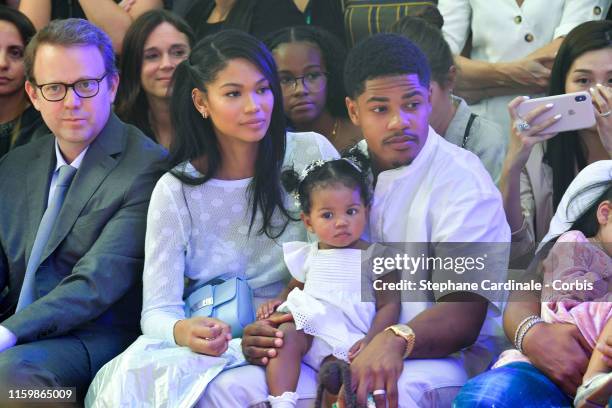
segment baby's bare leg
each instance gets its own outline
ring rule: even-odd
[[[270,395],[275,396],[281,396],[285,391],[295,392],[299,377],[302,358],[309,350],[312,342],[312,337],[301,330],[297,330],[293,322],[280,324],[279,328],[283,333],[283,346],[277,350],[277,357],[271,358],[266,368],[266,377]]]

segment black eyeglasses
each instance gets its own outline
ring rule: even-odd
[[[99,91],[99,84],[108,74],[107,72],[100,78],[83,79],[70,84],[62,83],[51,83],[36,85],[41,91],[43,97],[48,101],[54,102],[63,100],[65,97],[69,88],[72,88],[76,95],[82,98],[91,98],[97,95]]]
[[[285,75],[280,75],[280,83],[283,90],[294,92],[297,88],[298,80],[301,80],[304,88],[309,90],[313,92],[317,92],[321,90],[325,83],[327,72],[320,71],[315,71],[304,74],[303,76],[296,77]]]

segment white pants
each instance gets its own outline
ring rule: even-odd
[[[437,359],[409,360],[405,361],[402,375],[398,381],[399,401],[400,407],[407,408],[450,407],[453,399],[468,379],[463,363],[463,358],[448,357],[443,359]],[[264,368],[251,365],[236,368],[224,372],[217,376],[208,386],[203,397],[196,406],[209,408],[248,407],[265,402],[268,395]],[[302,364],[301,372],[298,383],[297,392],[300,396],[301,406],[311,406],[316,396],[316,372],[309,366]]]

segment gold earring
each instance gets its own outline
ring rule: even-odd
[[[202,115],[204,119],[207,119],[208,118],[208,114],[205,112],[203,112]]]

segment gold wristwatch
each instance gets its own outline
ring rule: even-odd
[[[403,357],[404,359],[408,357],[412,352],[414,347],[415,341],[415,334],[413,330],[408,325],[402,324],[396,324],[388,327],[384,330],[391,330],[395,335],[400,337],[406,340],[406,348]]]

